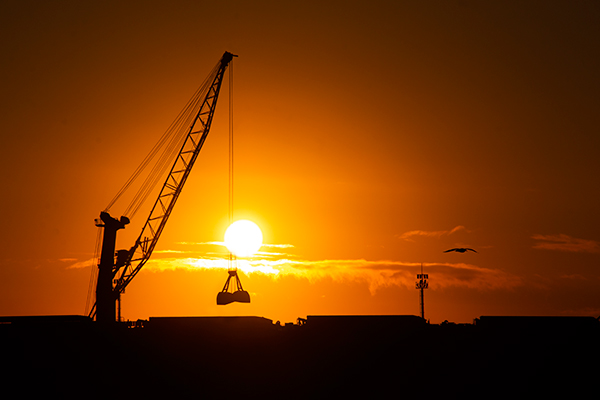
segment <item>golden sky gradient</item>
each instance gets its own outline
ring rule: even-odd
[[[414,285],[422,264],[431,281],[425,297],[425,316],[433,321],[469,322],[482,315],[600,315],[600,187],[597,176],[600,171],[600,6],[597,2],[439,1],[423,2],[359,1],[173,1],[0,2],[1,89],[0,94],[3,233],[0,243],[0,315],[84,314],[97,232],[93,223],[226,51],[239,55],[234,61],[235,219],[251,219],[262,228],[265,246],[252,259],[240,262],[241,279],[253,302],[217,307],[216,296],[227,279],[222,242],[228,219],[228,84],[225,80],[211,132],[151,260],[128,287],[122,301],[125,319],[187,315],[256,315],[287,322],[313,314],[420,314],[419,295]],[[117,248],[130,248],[138,235],[148,212],[142,210],[118,236]],[[479,253],[443,253],[451,247],[472,247]],[[127,203],[114,205],[110,213],[118,217]]]

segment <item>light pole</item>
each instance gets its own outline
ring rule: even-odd
[[[416,288],[421,290],[420,291],[420,298],[421,316],[424,320],[425,319],[424,314],[424,289],[428,289],[428,274],[424,274],[423,271],[423,264],[421,264],[421,274],[417,274],[417,278],[418,280],[416,283]]]

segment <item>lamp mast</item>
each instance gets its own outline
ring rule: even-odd
[[[418,280],[416,283],[416,288],[421,290],[420,291],[420,300],[421,316],[424,320],[425,319],[424,312],[424,289],[428,289],[428,274],[424,274],[423,271],[423,263],[421,263],[421,273],[416,275]]]

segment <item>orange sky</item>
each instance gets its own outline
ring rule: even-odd
[[[173,315],[257,315],[284,322],[314,314],[419,314],[419,296],[414,284],[422,262],[431,280],[426,295],[426,317],[433,321],[469,322],[482,315],[600,315],[599,151],[600,59],[600,6],[593,2],[422,2],[262,1],[30,2],[0,3],[1,88],[0,97],[3,230],[0,246],[0,315],[84,314],[97,232],[93,222],[176,116],[226,50],[240,56],[234,60],[235,217],[251,219],[262,228],[266,247],[243,268],[242,281],[253,302],[218,307],[215,300],[228,275],[213,262],[223,248],[205,243],[224,240],[228,207],[228,86],[225,82],[210,134],[151,261],[128,287],[123,299],[123,316],[128,319]],[[118,248],[130,248],[146,218],[142,210],[118,238]],[[455,246],[475,247],[479,253],[442,253]],[[116,204],[110,212],[118,217],[127,204]]]

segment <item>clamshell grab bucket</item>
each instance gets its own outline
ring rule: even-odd
[[[218,293],[217,298],[217,305],[225,305],[234,302],[246,303],[250,303],[250,297],[248,291],[239,290],[232,293],[230,292],[222,292]]]
[[[237,270],[229,270],[229,276],[224,286],[222,291],[217,294],[217,305],[226,305],[235,302],[246,303],[250,303],[250,296],[248,292],[244,290],[237,274]],[[229,291],[230,282],[232,278],[235,278],[235,285],[237,290],[230,292]]]

